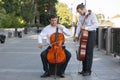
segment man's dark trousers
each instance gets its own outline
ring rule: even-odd
[[[49,47],[40,54],[43,65],[43,68],[45,72],[49,72],[49,67],[48,69],[49,63],[47,59],[47,56],[48,50],[51,48]],[[59,73],[62,74],[64,73],[68,63],[71,57],[71,53],[67,50],[66,50],[64,46],[65,53],[66,55],[66,59],[65,64],[64,62],[60,68],[60,69]]]
[[[93,60],[93,53],[95,42],[96,35],[96,31],[89,31],[88,34],[88,40],[86,50],[86,54],[85,59],[86,60],[82,61],[82,67],[84,68],[82,68],[84,72],[88,72],[91,73],[92,64]]]

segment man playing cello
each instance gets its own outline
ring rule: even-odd
[[[77,11],[80,15],[76,31],[75,37],[75,41],[78,40],[79,35],[81,30],[87,30],[88,32],[88,36],[86,48],[86,53],[85,58],[82,62],[82,71],[80,72],[78,72],[84,76],[92,75],[91,74],[92,63],[93,57],[93,51],[95,43],[95,35],[96,29],[98,26],[98,22],[95,14],[89,10],[87,11],[85,7],[85,5],[83,5],[83,3],[79,4],[77,7]]]
[[[42,39],[43,37],[47,37],[47,42],[49,45],[47,49],[46,49],[40,54],[43,65],[43,68],[45,72],[42,76],[41,74],[42,79],[44,77],[46,77],[50,76],[49,65],[48,66],[49,63],[47,59],[48,50],[51,48],[50,40],[50,36],[54,33],[56,32],[56,28],[58,28],[58,32],[61,33],[62,33],[67,36],[71,36],[71,32],[64,26],[57,23],[58,21],[58,19],[56,15],[51,15],[49,18],[50,24],[45,27],[41,32],[38,37],[38,43],[39,43],[38,47],[41,48],[43,47]],[[58,72],[57,70],[57,75],[61,77],[64,77],[64,73],[68,63],[71,57],[71,53],[67,50],[66,49],[64,45],[63,48],[66,56],[66,60],[62,65],[59,70]]]

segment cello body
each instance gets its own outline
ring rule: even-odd
[[[84,30],[81,30],[80,41],[79,45],[80,44],[78,49],[77,56],[77,60],[84,61],[85,60],[86,50],[87,43],[88,37],[88,31],[83,29]]]
[[[56,32],[58,33],[53,33],[50,37],[51,48],[48,50],[47,59],[49,63],[54,64],[61,64],[65,62],[66,60],[66,56],[63,48],[62,47],[63,43],[64,44],[65,39],[63,34],[61,33],[60,33]]]

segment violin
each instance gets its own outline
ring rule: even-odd
[[[82,29],[79,36],[80,39],[79,44],[78,53],[76,50],[77,56],[77,60],[84,61],[85,59],[86,53],[86,49],[88,38],[88,30]],[[88,13],[85,17],[83,21],[82,26],[84,25],[85,21],[91,13],[91,10],[88,10]]]
[[[66,61],[66,57],[64,49],[62,47],[63,43],[64,45],[65,38],[63,34],[64,33],[59,33],[58,30],[58,28],[56,28],[56,33],[53,33],[50,37],[51,48],[48,50],[47,58],[48,62],[52,63],[53,64],[61,64],[65,62]]]

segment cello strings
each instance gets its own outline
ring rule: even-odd
[[[49,44],[45,44],[42,46],[47,46],[55,44],[64,40],[60,40],[53,43]]]

